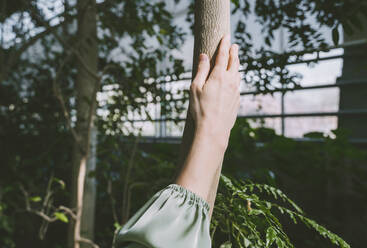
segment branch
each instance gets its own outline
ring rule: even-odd
[[[54,216],[52,217],[51,217],[46,214],[42,211],[36,210],[31,208],[31,205],[29,201],[29,194],[22,185],[20,185],[20,189],[22,192],[25,198],[26,211],[34,214],[40,217],[45,221],[48,223],[51,223],[57,221],[58,219],[55,215],[55,213],[61,211],[67,214],[72,217],[75,221],[77,218],[77,216],[71,209],[61,205],[54,212],[51,216]],[[99,248],[99,246],[92,241],[86,238],[80,237],[79,237],[75,240],[80,243],[84,243],[88,244],[92,247],[95,248]],[[49,191],[45,194],[49,195]],[[43,205],[47,204],[48,203],[43,203]]]
[[[18,61],[23,53],[29,48],[33,45],[39,40],[43,38],[49,34],[54,33],[57,29],[57,28],[61,27],[65,25],[72,20],[74,19],[72,18],[68,18],[68,19],[64,21],[52,26],[48,25],[45,30],[35,35],[30,38],[19,47],[17,49],[16,45],[8,49],[10,52],[9,54],[7,63],[3,64],[3,68],[1,78],[0,80],[4,80],[7,78],[7,74],[11,71],[11,69]],[[74,17],[76,16],[72,16],[70,17]],[[51,20],[53,19],[52,17]]]
[[[53,222],[57,220],[56,216],[54,217],[50,217],[43,212],[44,211],[39,211],[31,208],[31,206],[29,200],[29,196],[28,192],[24,189],[23,185],[20,185],[20,190],[21,190],[23,194],[25,199],[26,211],[29,212],[33,213],[37,215],[43,219],[44,220],[48,222]]]
[[[63,112],[64,116],[66,120],[66,123],[72,134],[72,135],[77,143],[80,144],[80,137],[72,126],[72,122],[68,110],[67,112],[65,101],[62,95],[61,90],[57,82],[61,74],[63,67],[66,65],[67,61],[71,59],[71,53],[69,53],[69,54],[63,62],[57,72],[53,81],[53,90],[55,95],[59,102]]]
[[[59,212],[65,213],[69,215],[71,218],[75,219],[77,218],[75,213],[71,209],[61,205],[57,208],[56,209],[51,216],[47,215],[42,209],[42,211],[34,209],[31,206],[31,204],[29,200],[29,194],[25,189],[23,185],[20,185],[20,190],[21,190],[23,194],[25,199],[26,211],[37,215],[43,219],[44,220],[50,223],[57,221],[58,219],[55,215],[54,213]]]
[[[95,73],[86,65],[84,60],[78,50],[77,50],[73,47],[67,44],[67,42],[55,31],[57,30],[52,29],[51,32],[54,36],[61,44],[64,48],[65,51],[70,50],[76,57],[80,62],[84,69],[94,78],[99,81],[101,77],[97,74]],[[50,24],[42,19],[37,12],[37,11],[33,5],[30,9],[33,15],[32,15],[35,19],[41,23],[48,29],[50,28]]]
[[[73,210],[69,208],[62,205],[61,204],[58,208],[58,210],[61,210],[71,216],[71,218],[75,220],[77,217]]]
[[[116,210],[115,203],[115,199],[113,197],[112,188],[112,184],[111,180],[108,181],[107,192],[110,198],[111,204],[112,213],[114,221],[114,223],[119,223]]]
[[[135,156],[137,149],[138,142],[139,140],[139,136],[137,136],[134,141],[133,148],[128,164],[127,172],[126,172],[124,185],[123,189],[123,193],[122,220],[122,224],[125,224],[126,220],[127,221],[129,213],[128,212],[128,207],[129,203],[128,202],[128,198],[129,182],[131,173],[134,163]]]
[[[98,248],[100,247],[91,240],[86,238],[80,237],[76,239],[77,242],[82,243],[88,244],[92,247],[94,248]]]

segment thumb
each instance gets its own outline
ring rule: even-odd
[[[192,84],[194,84],[201,89],[205,83],[210,69],[210,63],[209,58],[206,54],[202,53],[199,57],[199,61],[198,65],[197,72],[193,81]]]

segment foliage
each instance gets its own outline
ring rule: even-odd
[[[144,138],[131,136],[123,139],[116,139],[116,137],[107,136],[102,138],[98,148],[98,154],[99,160],[96,172],[88,176],[96,176],[98,183],[97,205],[98,213],[96,217],[96,240],[101,247],[110,247],[114,232],[117,229],[123,224],[122,220],[123,216],[124,198],[130,203],[127,211],[130,217],[155,193],[167,185],[172,182],[173,177],[176,168],[175,164],[177,151],[169,144],[156,144],[152,146],[142,142],[138,147],[134,156],[132,158],[135,140]],[[131,160],[133,159],[132,169],[128,178],[126,176]],[[127,182],[129,198],[124,195],[124,187]]]
[[[249,180],[279,188],[300,204],[307,214],[335,232],[341,234],[352,246],[357,246],[365,240],[363,233],[359,231],[367,223],[359,218],[365,210],[361,206],[367,199],[367,173],[365,165],[367,164],[367,153],[364,148],[349,142],[347,131],[338,129],[327,135],[320,133],[305,134],[305,138],[310,140],[302,142],[281,136],[276,134],[274,130],[262,127],[252,128],[244,119],[238,119],[236,125],[232,130],[230,142],[223,165],[224,174],[233,176],[238,180]],[[296,247],[320,247],[330,246],[312,232],[298,225],[294,226],[287,220],[281,217],[288,234]]]
[[[266,92],[275,88],[293,88],[299,86],[299,79],[302,75],[292,73],[288,70],[287,65],[298,61],[302,61],[304,54],[312,52],[328,51],[332,40],[335,46],[339,45],[340,41],[340,26],[349,35],[359,31],[363,28],[362,22],[366,16],[367,3],[364,1],[346,0],[333,1],[315,0],[289,0],[285,1],[271,0],[258,0],[254,1],[244,0],[232,0],[234,6],[232,13],[240,15],[235,32],[235,40],[240,46],[240,56],[241,64],[245,66],[246,81],[261,91]],[[286,36],[284,43],[284,51],[275,52],[278,50],[273,44],[281,28]],[[259,24],[261,29],[261,42],[258,41],[259,35],[253,34],[248,23],[253,23],[249,18],[255,16],[255,23]]]
[[[290,199],[280,190],[271,186],[264,184],[247,183],[230,179],[222,175],[221,178],[222,187],[217,197],[217,200],[213,214],[212,229],[212,236],[216,235],[217,229],[228,236],[228,240],[223,247],[262,247],[276,247],[280,248],[291,247],[295,247],[292,243],[279,220],[273,211],[277,209],[280,214],[286,214],[295,224],[299,221],[318,232],[322,236],[329,239],[332,243],[344,248],[351,247],[342,239],[314,221],[304,216],[303,211]],[[283,203],[287,203],[291,208],[285,207],[277,203],[260,198],[260,193],[264,193]]]
[[[24,213],[24,200],[17,184],[22,183],[31,194],[37,196],[42,195],[49,179],[53,173],[65,182],[65,191],[57,195],[54,203],[68,205],[70,189],[71,148],[73,141],[68,129],[63,112],[51,86],[58,69],[62,76],[57,82],[65,100],[66,110],[71,116],[72,126],[76,120],[75,60],[77,56],[71,51],[78,50],[78,33],[76,27],[76,10],[75,1],[35,1],[3,1],[0,5],[0,89],[0,153],[1,157],[0,176],[0,203],[3,207],[1,233],[0,247],[10,240],[15,241],[18,248],[30,243],[36,246],[45,246],[64,245],[65,227],[61,222],[66,220],[63,215],[55,214],[60,221],[52,225],[45,240],[41,242],[37,234],[40,219],[36,216],[30,216]],[[102,87],[98,91],[109,94],[112,87],[115,94],[106,102],[100,101],[99,110],[104,112],[105,117],[98,120],[99,127],[102,133],[112,129],[114,133],[127,131],[119,127],[126,122],[119,117],[126,117],[128,112],[133,111],[145,113],[147,106],[170,94],[157,85],[144,81],[149,77],[158,77],[163,74],[180,74],[183,69],[181,60],[173,56],[171,52],[180,49],[185,35],[181,29],[173,24],[171,13],[167,11],[165,1],[150,2],[145,0],[133,1],[116,1],[98,1],[98,37],[97,35],[99,62],[98,75],[102,75]],[[167,105],[167,112],[175,110],[175,106]],[[37,197],[32,202],[36,206],[41,200]],[[177,109],[182,111],[182,106],[176,105]],[[3,192],[7,187],[12,190]],[[158,67],[164,63],[167,67]],[[145,96],[151,95],[152,100]]]
[[[244,73],[246,82],[260,91],[267,92],[278,88],[287,88],[292,89],[299,86],[302,75],[290,72],[287,65],[304,60],[305,54],[314,52],[318,54],[323,51],[327,52],[331,47],[341,45],[342,29],[348,36],[363,29],[363,22],[366,17],[367,1],[349,0],[326,1],[322,0],[288,0],[284,1],[274,0],[232,0],[232,15],[235,21],[234,40],[240,47],[240,58]],[[279,35],[281,28],[285,36],[283,51],[274,46]],[[194,0],[191,5],[187,20],[193,25],[194,13]],[[260,32],[255,32],[256,28],[260,29]],[[312,62],[317,62],[317,58]]]
[[[63,247],[66,234],[63,214],[56,214],[60,220],[51,225],[44,241],[38,239],[38,230],[42,223],[38,217],[24,213],[24,200],[17,184],[22,183],[32,196],[32,206],[40,207],[45,187],[53,174],[64,181],[63,190],[53,197],[55,204],[68,203],[70,188],[71,140],[63,115],[50,84],[56,72],[69,55],[70,49],[78,46],[78,38],[75,27],[75,6],[64,0],[64,6],[55,6],[56,1],[34,1],[13,0],[0,3],[0,27],[7,32],[6,40],[3,31],[0,38],[0,143],[0,247],[28,247],[30,243],[35,246]],[[98,20],[99,74],[104,74],[100,91],[112,95],[107,99],[99,99],[99,109],[107,113],[99,120],[100,140],[97,171],[88,176],[96,176],[98,181],[97,242],[107,248],[110,244],[114,224],[118,225],[105,203],[116,206],[117,220],[121,219],[122,189],[132,145],[107,134],[116,134],[127,130],[121,129],[131,110],[150,117],[147,107],[169,97],[171,93],[155,82],[165,80],[164,74],[171,74],[171,78],[178,79],[183,69],[182,61],[172,56],[171,51],[180,48],[186,36],[180,27],[173,25],[173,16],[165,9],[164,1],[98,1]],[[363,221],[354,222],[355,228],[348,232],[338,225],[347,218],[355,220],[355,216],[362,212],[367,191],[365,174],[366,155],[348,143],[343,132],[336,131],[336,139],[327,136],[325,145],[311,143],[303,144],[278,136],[271,130],[263,128],[253,129],[241,122],[233,131],[231,145],[227,153],[224,169],[228,175],[270,184],[292,194],[301,190],[299,185],[306,185],[311,194],[302,193],[297,200],[306,210],[316,209],[311,213],[320,221],[346,235],[353,242],[361,244],[361,235],[352,239],[350,233],[358,234],[365,227]],[[305,1],[255,1],[233,0],[233,13],[241,15],[235,34],[235,41],[241,45],[241,58],[243,65],[247,65],[247,81],[263,91],[268,91],[275,87],[272,82],[280,79],[288,87],[296,87],[298,75],[290,75],[285,66],[287,62],[300,60],[303,54],[297,50],[327,47],[317,27],[311,27],[304,17],[315,16],[319,25],[332,29],[334,42],[340,41],[338,27],[342,25],[346,33],[351,33],[362,27],[359,14],[367,13],[365,1],[323,1],[319,0]],[[130,186],[137,182],[148,182],[144,186],[132,189],[131,213],[135,210],[153,193],[164,185],[173,175],[176,153],[170,144],[154,150],[143,148],[138,150],[132,175],[128,182]],[[75,121],[75,60],[70,59],[62,71],[63,76],[58,83],[66,100],[66,107]],[[289,42],[293,47],[285,56],[274,52],[269,48],[280,25],[289,31]],[[256,43],[249,31],[246,20],[252,10],[263,28],[265,47],[255,48]],[[177,101],[174,105],[168,104],[164,105],[167,116],[183,110],[183,103]],[[115,202],[111,201],[107,190],[110,183]],[[54,34],[62,36],[67,45],[61,44]],[[343,188],[347,180],[352,181],[352,186]],[[167,68],[160,68],[158,64],[167,64]],[[353,215],[339,214],[354,211]],[[316,198],[319,204],[315,207],[313,203]],[[275,231],[270,229],[268,237]]]

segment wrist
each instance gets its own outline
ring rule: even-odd
[[[194,140],[197,140],[207,144],[206,145],[214,146],[218,148],[219,150],[220,151],[225,152],[226,148],[227,149],[229,137],[229,133],[224,131],[218,132],[214,131],[212,128],[208,127],[203,127],[199,126],[195,128]]]

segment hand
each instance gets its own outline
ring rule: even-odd
[[[230,133],[236,119],[240,102],[240,76],[239,69],[238,46],[235,44],[231,45],[229,35],[226,35],[221,41],[214,67],[209,75],[210,63],[208,56],[204,54],[200,55],[197,73],[191,85],[190,92],[190,111],[195,123],[195,135],[203,136],[201,135],[210,136],[214,140],[218,142],[222,145],[227,146]]]

